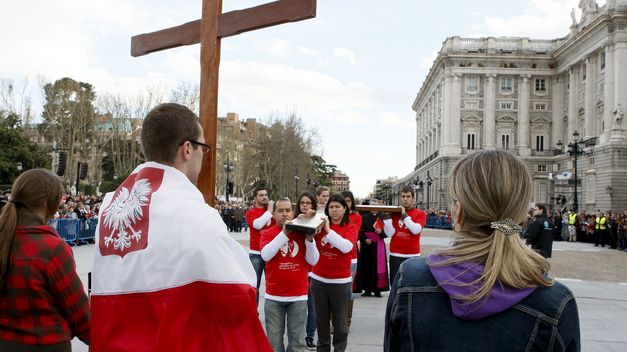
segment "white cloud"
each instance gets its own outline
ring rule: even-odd
[[[289,56],[291,50],[291,46],[286,40],[280,39],[274,39],[270,41],[261,40],[256,43],[257,47],[261,50],[272,55],[280,57],[285,58]]]
[[[406,117],[402,117],[392,113],[386,112],[381,112],[377,121],[381,124],[394,128],[399,128],[410,129],[415,127],[415,123],[410,114]]]
[[[338,47],[336,47],[333,51],[333,55],[336,57],[346,59],[350,63],[353,65],[355,64],[355,54],[350,50],[346,48]]]
[[[571,23],[570,14],[571,8],[575,8],[579,18],[580,12],[577,6],[578,2],[571,0],[528,0],[526,7],[522,14],[509,17],[495,16],[488,13],[482,18],[480,22],[474,25],[473,29],[476,33],[472,37],[491,36],[503,36],[526,37],[542,39],[554,39],[563,37],[567,35]],[[604,2],[600,0],[599,5],[601,6]]]
[[[297,49],[299,53],[301,53],[307,55],[314,56],[318,54],[318,51],[303,46],[299,46]]]

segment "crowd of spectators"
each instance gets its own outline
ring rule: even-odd
[[[218,201],[216,208],[230,232],[238,232],[247,231],[247,227],[245,215],[248,210],[253,206],[253,202],[230,202]]]
[[[563,209],[561,210],[548,210],[548,216],[553,222],[554,230],[553,235],[554,241],[573,241],[589,243],[603,247],[607,246],[612,249],[623,250],[627,250],[627,210],[622,213],[618,212],[596,210],[592,212],[581,211],[575,214],[572,210]],[[531,220],[531,212],[529,212],[529,219],[528,224]],[[569,229],[572,221],[573,227]]]

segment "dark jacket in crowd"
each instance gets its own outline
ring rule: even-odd
[[[552,248],[554,233],[554,224],[545,216],[539,216],[529,227],[526,236],[527,244],[531,245],[532,249],[537,250],[540,254],[546,258],[550,258],[552,254]]]

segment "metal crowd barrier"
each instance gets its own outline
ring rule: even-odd
[[[449,230],[452,229],[452,225],[448,218],[449,217],[444,216],[440,217],[433,215],[427,217],[427,222],[426,227],[428,228],[441,229],[445,229]]]
[[[91,219],[52,219],[47,224],[54,228],[57,232],[65,241],[67,243],[72,246],[91,243],[94,243],[95,237],[95,232],[99,219],[93,218]]]

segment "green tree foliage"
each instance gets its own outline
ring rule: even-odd
[[[43,128],[50,131],[52,140],[56,142],[57,148],[63,148],[68,150],[67,177],[76,177],[74,168],[79,160],[83,160],[88,157],[93,147],[95,119],[96,115],[94,107],[95,94],[93,86],[89,83],[79,82],[67,77],[58,80],[53,83],[48,83],[43,86],[45,101],[42,114],[43,120]]]
[[[312,181],[314,186],[332,186],[332,182],[331,178],[335,171],[337,167],[334,165],[327,164],[325,160],[320,156],[315,155],[311,157],[313,172],[313,176]]]
[[[20,119],[16,114],[0,111],[0,149],[0,184],[7,185],[12,184],[19,173],[17,167],[18,162],[22,164],[22,169],[25,170],[35,168],[50,168],[51,160],[50,155],[41,147],[36,144],[31,142],[23,135],[23,131],[21,127]]]

